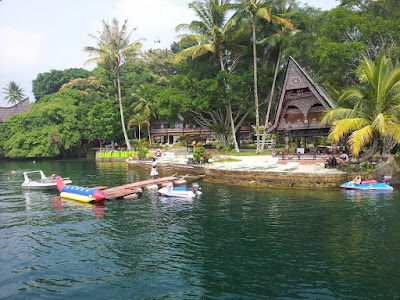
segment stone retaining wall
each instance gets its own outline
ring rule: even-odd
[[[322,174],[279,172],[247,171],[239,170],[228,170],[209,168],[198,165],[182,165],[165,163],[161,164],[159,162],[159,170],[173,174],[186,175],[186,174],[195,175],[206,175],[206,181],[239,185],[263,187],[285,187],[292,188],[296,187],[307,188],[337,188],[342,184],[352,179],[352,175],[346,174]],[[141,166],[142,163],[137,162],[133,165]]]

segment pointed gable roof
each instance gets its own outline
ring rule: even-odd
[[[21,101],[10,107],[0,107],[0,123],[6,122],[11,116],[16,114],[28,112],[30,108],[30,104],[29,97],[27,97],[27,98]]]
[[[275,117],[275,120],[272,126],[268,128],[267,132],[270,132],[277,128],[285,106],[285,99],[287,91],[294,90],[304,89],[308,88],[311,92],[314,97],[318,100],[325,109],[336,108],[337,104],[333,101],[319,85],[315,83],[313,79],[306,73],[294,59],[291,55],[288,59],[287,67],[285,73],[285,77],[281,92],[278,106]]]

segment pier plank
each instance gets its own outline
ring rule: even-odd
[[[161,177],[163,178],[152,179],[141,181],[131,183],[120,186],[104,189],[103,191],[106,200],[110,200],[120,198],[133,193],[137,193],[139,188],[142,188],[151,185],[163,183],[168,182],[170,182],[177,179],[177,177]]]

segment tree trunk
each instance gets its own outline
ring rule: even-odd
[[[370,149],[367,150],[358,160],[359,163],[362,163],[367,161],[377,152],[378,148],[378,137],[376,136],[374,136],[373,141],[373,143]]]
[[[151,138],[150,128],[150,124],[148,124],[148,131],[149,141],[149,145],[152,143]]]
[[[130,142],[128,138],[125,126],[124,116],[123,112],[122,99],[121,94],[120,79],[120,75],[118,67],[116,71],[117,75],[117,79],[118,97],[119,105],[120,109],[121,123],[125,141],[127,148],[128,151],[131,151],[132,149]]]
[[[383,138],[382,155],[383,157],[387,157],[390,156],[390,151],[396,146],[397,142],[394,138],[387,136]]]
[[[266,136],[266,132],[268,125],[270,113],[274,92],[277,76],[277,74],[279,70],[279,66],[282,52],[280,48],[279,47],[279,51],[278,58],[276,64],[273,82],[271,89],[270,95],[267,112],[266,115],[265,123],[263,132],[261,146],[261,150],[265,149],[264,148]]]
[[[233,143],[234,143],[235,151],[238,152],[240,151],[238,145],[236,138],[235,131],[235,126],[232,113],[232,109],[231,104],[229,99],[225,100],[226,104],[227,112],[230,123],[231,129],[231,135]],[[219,54],[221,70],[224,71],[225,71],[224,63],[223,62],[222,53]],[[224,79],[225,88],[226,88],[226,84]]]
[[[256,141],[257,145],[256,149],[256,153],[260,153],[261,147],[260,149],[260,145],[259,126],[260,126],[259,121],[259,106],[258,93],[257,64],[257,60],[256,39],[256,16],[254,13],[252,16],[252,25],[253,47],[253,68],[254,68],[253,72],[254,80],[253,78],[254,84],[254,97],[255,101],[256,119],[256,135],[257,133]]]
[[[223,147],[229,147],[229,145],[228,141],[226,137],[226,135],[218,133],[217,135]]]

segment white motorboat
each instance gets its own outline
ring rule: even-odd
[[[61,177],[58,175],[53,174],[52,176],[48,177],[44,175],[43,171],[39,170],[38,170],[36,171],[23,172],[24,177],[24,181],[21,186],[24,188],[41,190],[46,189],[57,189],[57,184],[55,179]],[[40,179],[35,180],[28,176],[35,173],[39,173],[40,175]],[[66,184],[70,184],[72,181],[68,178],[62,178],[62,181]]]
[[[200,189],[199,185],[197,183],[193,183],[190,189],[185,186],[181,187],[174,187],[172,183],[165,187],[158,190],[159,195],[162,196],[168,197],[185,198],[194,198],[201,195],[203,193],[198,189]]]

